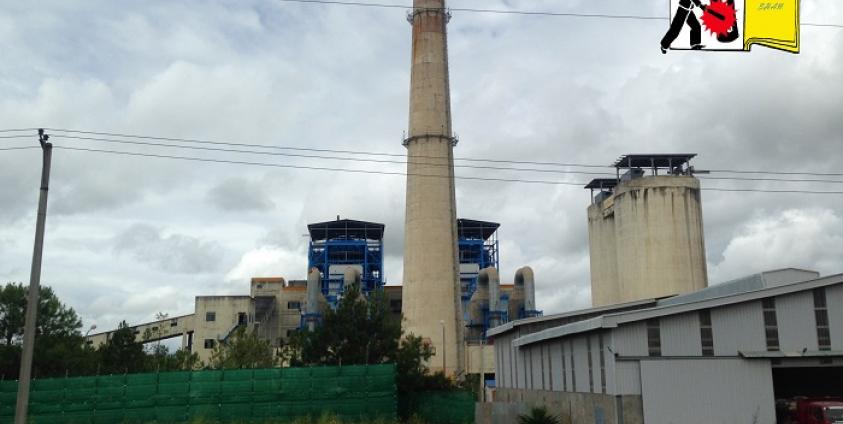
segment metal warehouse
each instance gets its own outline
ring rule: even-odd
[[[843,391],[843,273],[821,278],[815,271],[785,269],[761,273],[679,296],[638,301],[568,313],[514,321],[489,331],[495,345],[497,384],[494,423],[507,417],[506,405],[542,403],[574,422],[637,423],[774,423],[777,418],[777,400],[807,397],[839,396]]]

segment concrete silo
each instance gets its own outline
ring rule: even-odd
[[[707,287],[707,276],[699,180],[693,176],[689,163],[694,154],[650,154],[646,155],[625,155],[614,164],[617,170],[616,185],[607,191],[606,182],[588,209],[592,283],[592,304],[597,306],[692,292]],[[599,181],[595,180],[586,187],[594,190]]]

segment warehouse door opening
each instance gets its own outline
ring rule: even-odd
[[[816,367],[791,367],[773,368],[773,375],[774,391],[776,399],[790,399],[798,397],[818,398],[843,396],[843,366],[818,366]]]

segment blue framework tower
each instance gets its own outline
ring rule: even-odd
[[[499,246],[497,238],[497,230],[501,224],[492,222],[464,219],[457,219],[457,225],[460,269],[461,293],[463,305],[471,298],[476,288],[477,278],[480,270],[489,267],[499,268]]]
[[[315,267],[321,272],[321,290],[331,308],[335,309],[345,290],[343,277],[346,270],[354,267],[361,273],[361,290],[365,296],[384,285],[384,277],[383,260],[384,256],[383,245],[384,224],[344,219],[339,218],[335,221],[309,224],[308,229],[310,237],[308,256],[308,269]]]

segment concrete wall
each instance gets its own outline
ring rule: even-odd
[[[494,402],[477,405],[475,422],[479,424],[510,424],[517,421],[518,415],[528,413],[531,407],[545,406],[551,414],[558,416],[563,424],[595,423],[608,424],[639,424],[644,422],[643,417],[640,396],[615,396],[600,394],[560,392],[536,390],[502,389],[495,390]]]
[[[612,198],[603,202],[591,205],[587,210],[589,239],[592,305],[599,306],[621,303],[620,291],[618,283],[618,267],[616,252],[615,227],[614,215],[611,211]]]
[[[212,340],[215,346],[232,331],[238,322],[238,314],[243,313],[247,314],[247,324],[253,324],[253,315],[252,298],[248,296],[200,296],[196,298],[195,310],[193,351],[197,353],[200,359],[207,364],[210,359],[213,347],[205,347],[205,340]],[[206,315],[212,311],[215,315],[214,321],[208,321]]]
[[[487,374],[491,374],[496,372],[495,367],[495,345],[488,345],[468,344],[465,351],[466,357],[466,372],[469,374],[475,374],[479,373],[482,365],[483,372]],[[482,353],[482,360],[481,357],[481,351]]]
[[[699,183],[695,177],[673,176],[654,176],[634,180],[618,185],[614,197],[615,234],[618,264],[618,277],[621,301],[629,301],[691,292],[707,287],[707,277]]]
[[[155,321],[142,324],[131,327],[135,335],[135,340],[139,342],[146,342],[182,336],[189,332],[193,331],[194,321],[194,315],[190,315],[178,316],[159,321]],[[106,332],[91,334],[86,338],[86,342],[90,345],[96,348],[106,343],[115,331],[108,331]],[[183,346],[187,343],[183,340]]]

